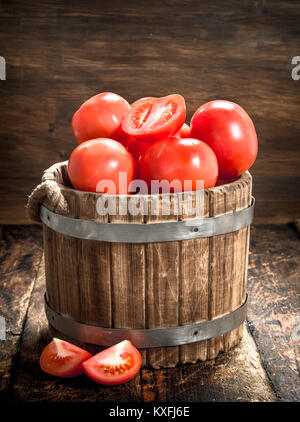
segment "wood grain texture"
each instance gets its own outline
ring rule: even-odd
[[[126,328],[157,328],[182,325],[212,319],[235,310],[244,303],[246,293],[247,263],[249,242],[247,229],[206,239],[138,244],[125,244],[113,242],[91,242],[56,233],[44,226],[45,241],[51,241],[52,245],[45,245],[46,279],[47,293],[50,305],[55,311],[78,321],[103,327]],[[135,195],[134,199],[142,204],[136,207],[148,210],[146,215],[133,216],[130,210],[132,195],[113,196],[116,206],[116,212],[107,214],[105,222],[127,222],[129,231],[132,222],[145,223],[175,221],[182,219],[191,219],[201,216],[216,216],[246,208],[251,203],[251,175],[247,171],[235,182],[203,191],[203,210],[196,206],[197,194],[193,192],[189,194],[190,203],[186,194]],[[178,364],[215,358],[220,352],[227,351],[238,343],[243,335],[240,328],[210,341],[181,347],[176,346],[143,350],[143,365],[158,368],[174,367]],[[78,191],[69,186],[65,163],[59,163],[47,171],[54,174],[61,192],[67,202],[70,217],[103,221],[103,217],[97,213],[97,201],[102,200],[102,195]],[[52,209],[51,199],[45,199],[45,205]],[[95,345],[88,348],[95,351]]]
[[[180,242],[146,243],[146,283],[147,287],[146,291],[147,311],[147,328],[175,326],[179,326],[179,308],[180,304],[179,297],[179,276],[180,254]],[[179,363],[179,347],[156,348],[147,350],[147,363],[154,368],[167,367],[172,367]],[[146,222],[148,223],[156,221],[177,221],[179,216],[173,213],[177,204],[177,195],[166,196],[162,194],[159,199],[158,208],[158,215],[151,215],[150,207]],[[165,206],[170,208],[170,215],[163,215]],[[151,207],[151,200],[149,204]]]
[[[246,293],[248,249],[249,243],[248,244],[249,229],[245,228],[239,231],[209,238],[209,265],[208,310],[209,320],[223,313],[227,313],[236,309],[244,303]],[[210,216],[215,216],[238,211],[250,205],[251,201],[251,193],[252,181],[250,177],[241,179],[233,184],[227,184],[216,189],[210,189],[210,208],[209,206]],[[242,335],[242,326],[225,335],[209,340],[208,349],[208,354],[209,358],[214,358],[221,351],[228,351],[232,346],[237,344],[240,340]]]
[[[122,386],[117,386],[108,388],[95,383],[85,376],[82,376],[71,379],[62,379],[56,378],[42,372],[39,365],[39,360],[40,354],[43,349],[51,340],[49,336],[47,320],[44,311],[43,295],[45,288],[45,279],[44,266],[42,261],[32,294],[28,310],[28,315],[22,336],[21,347],[15,366],[14,379],[13,385],[11,386],[10,393],[13,398],[24,402],[31,401],[50,401],[61,402],[67,401],[71,402],[78,401],[82,402],[87,401],[91,402],[106,401],[141,401],[140,374],[134,380]]]
[[[44,265],[42,261],[38,273],[28,309],[28,315],[21,339],[20,350],[14,365],[13,379],[7,396],[12,400],[39,402],[51,401],[56,402],[143,402],[156,401],[160,402],[205,401],[276,401],[276,397],[271,388],[263,368],[254,342],[249,333],[245,332],[244,340],[238,347],[214,360],[192,364],[182,365],[176,368],[162,369],[142,369],[138,375],[131,381],[123,385],[108,388],[95,383],[85,376],[69,379],[59,379],[46,374],[41,371],[39,365],[39,359],[42,349],[50,340],[47,328],[47,323],[44,311],[43,294],[45,287]]]
[[[156,371],[144,369],[142,372],[142,392],[144,401],[173,402],[212,402],[237,402],[241,401],[253,402],[257,401],[262,402],[276,401],[276,397],[271,389],[268,385],[268,379],[261,365],[259,354],[257,353],[255,343],[245,328],[244,337],[240,344],[226,354],[222,354],[218,358],[204,362],[200,362],[193,364],[187,364],[171,369],[163,369]]]
[[[180,242],[181,246],[180,253],[180,293],[179,324],[183,325],[192,323],[196,321],[208,320],[208,291],[209,269],[209,238],[202,239],[186,240]],[[180,346],[180,362],[195,362],[198,360],[206,361],[207,357],[207,340],[193,344]],[[203,217],[209,217],[209,197],[210,193],[204,190],[203,203]],[[189,213],[183,205],[181,220],[191,218],[190,211]],[[192,206],[197,210],[194,196],[192,194]],[[197,212],[192,216],[197,217]]]
[[[194,0],[181,0],[125,2],[120,0],[95,2],[74,0],[71,4],[57,0],[28,1],[14,0],[2,0],[0,7],[0,51],[7,61],[7,80],[0,83],[0,203],[0,223],[26,223],[24,209],[27,196],[40,180],[41,172],[51,164],[68,158],[76,145],[70,129],[72,115],[84,100],[101,91],[116,91],[130,102],[145,96],[161,96],[176,92],[181,93],[187,101],[187,122],[199,105],[216,98],[232,100],[246,109],[255,123],[259,140],[259,156],[251,171],[254,177],[254,194],[257,199],[255,219],[260,223],[285,223],[298,218],[300,213],[299,188],[299,153],[300,109],[299,82],[291,79],[291,58],[299,53],[300,19],[300,4],[291,0],[283,2],[273,0],[243,1],[234,0],[205,3]]]
[[[5,340],[0,339],[0,395],[9,387],[14,361],[14,357],[17,353],[20,339],[35,277],[42,255],[42,241],[40,228],[36,226],[24,227],[5,226],[2,230],[2,235],[0,241],[0,316],[5,319]]]
[[[38,363],[41,351],[50,339],[48,335],[47,322],[44,311],[43,295],[45,290],[44,267],[42,262],[37,273],[38,262],[36,252],[42,251],[36,246],[42,243],[42,228],[35,226],[4,227],[1,245],[1,280],[9,281],[6,285],[0,284],[0,309],[7,309],[6,315],[14,331],[7,333],[7,341],[0,341],[1,380],[3,389],[0,393],[0,399],[30,401],[65,401],[69,402],[84,401],[170,401],[179,402],[183,400],[190,401],[299,401],[298,363],[299,355],[298,329],[299,325],[299,237],[292,227],[284,225],[252,226],[251,238],[248,291],[249,295],[248,324],[250,335],[246,331],[240,344],[228,353],[222,354],[213,360],[161,370],[143,369],[140,373],[140,377],[124,385],[107,389],[90,381],[87,377],[65,380],[57,379],[41,372]]]
[[[110,243],[111,263],[111,290],[113,309],[113,321],[112,326],[115,328],[146,328],[146,272],[145,247],[143,244],[132,244]],[[144,219],[143,215],[139,215],[135,216],[127,214],[127,204],[117,198],[117,214],[108,217],[110,222],[120,222],[129,221],[143,223]],[[146,351],[141,351],[143,362],[147,364],[147,356]],[[122,210],[126,211],[126,215],[122,215]],[[143,202],[143,197],[139,200]]]
[[[262,361],[279,400],[284,401],[300,401],[299,381],[300,369],[300,287],[299,279],[300,267],[300,242],[299,235],[292,227],[284,226],[269,226],[269,230],[265,231],[262,226],[255,226],[251,234],[252,239],[249,262],[249,300],[248,323],[254,339],[260,351]]]

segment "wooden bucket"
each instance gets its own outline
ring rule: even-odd
[[[105,346],[116,343],[119,334],[119,342],[133,333],[132,342],[140,348],[144,365],[155,368],[173,367],[181,363],[203,361],[214,358],[221,352],[228,351],[241,340],[245,315],[247,269],[251,217],[249,212],[253,207],[251,195],[252,186],[250,173],[246,172],[236,181],[203,191],[204,215],[208,223],[215,221],[214,217],[230,214],[234,221],[240,210],[246,215],[240,229],[227,224],[229,233],[169,241],[134,243],[85,239],[63,234],[51,222],[52,217],[63,215],[67,216],[66,224],[82,220],[110,224],[122,223],[127,225],[129,235],[136,226],[155,223],[166,224],[173,222],[188,224],[196,237],[198,228],[193,227],[193,221],[200,217],[196,214],[187,216],[185,208],[181,207],[181,215],[163,215],[165,195],[155,195],[159,205],[158,215],[131,215],[121,202],[121,196],[117,198],[117,213],[108,217],[99,215],[95,206],[101,194],[78,191],[71,187],[67,172],[67,162],[56,164],[44,173],[43,184],[49,181],[59,187],[60,193],[66,206],[65,210],[53,203],[53,195],[42,195],[44,245],[46,280],[46,310],[52,334],[82,346],[95,353]],[[175,208],[182,194],[170,194],[171,210]],[[153,195],[134,195],[149,207]],[[106,330],[97,337],[97,327]],[[221,334],[209,339],[212,332]],[[148,332],[152,335],[147,344]],[[143,337],[147,341],[142,348]],[[212,327],[214,320],[218,326]]]

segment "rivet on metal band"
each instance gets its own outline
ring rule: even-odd
[[[173,327],[168,327],[148,329],[131,329],[105,328],[86,324],[79,322],[55,312],[49,305],[45,293],[45,310],[49,323],[56,329],[65,335],[81,342],[104,346],[110,346],[126,339],[131,341],[137,348],[149,348],[175,346],[193,343],[204,340],[210,339],[226,333],[240,326],[246,320],[247,301],[248,297],[247,294],[244,304],[233,312],[224,315],[215,319],[192,324]]]
[[[76,238],[111,242],[128,243],[140,243],[163,242],[210,237],[237,231],[251,224],[253,220],[255,199],[252,196],[252,201],[250,206],[234,213],[229,213],[215,217],[190,219],[176,222],[164,222],[144,224],[142,223],[110,223],[78,219],[73,218],[54,213],[41,204],[40,216],[43,223],[55,231]]]

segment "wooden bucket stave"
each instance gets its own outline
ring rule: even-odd
[[[49,304],[55,311],[72,319],[83,323],[105,327],[140,329],[186,325],[196,322],[209,320],[238,309],[245,302],[250,226],[245,227],[238,231],[212,237],[166,242],[135,244],[108,242],[75,238],[56,232],[43,223],[47,296]],[[190,216],[182,208],[182,215],[162,215],[164,195],[159,195],[160,215],[122,215],[119,208],[117,215],[101,216],[96,212],[96,202],[100,195],[92,193],[78,191],[71,188],[67,173],[66,163],[60,163],[54,168],[53,173],[69,206],[68,216],[81,219],[108,222],[145,223],[175,221],[194,218],[198,215]],[[242,337],[243,324],[230,332],[218,337],[186,345],[141,349],[143,365],[155,368],[176,366],[181,363],[193,362],[215,358],[220,352],[227,351],[238,343]],[[247,171],[237,181],[210,189],[204,191],[204,217],[212,217],[241,210],[248,207],[251,203],[252,179]],[[84,346],[95,353],[100,347],[80,343],[58,332],[50,325],[52,334]],[[52,202],[46,199],[43,204],[49,209],[54,211]],[[140,196],[142,200],[150,206],[150,196]],[[174,207],[179,194],[173,194],[171,203]]]

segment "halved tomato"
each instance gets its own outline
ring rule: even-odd
[[[132,344],[129,340],[125,340],[102,351],[85,362],[83,364],[85,373],[94,381],[105,385],[117,385],[125,383],[134,378],[140,369],[142,361],[140,353]]]
[[[186,112],[186,108],[184,98],[177,94],[159,98],[151,97],[147,97],[139,100],[133,103],[129,112],[124,118],[122,124],[123,131],[129,135],[134,137],[139,140],[147,142],[152,142],[158,139],[170,136],[179,131],[185,122]]]
[[[84,372],[82,363],[93,356],[90,353],[68,342],[53,337],[53,341],[44,348],[40,357],[40,366],[43,371],[51,375],[59,377],[67,378],[79,376]]]

